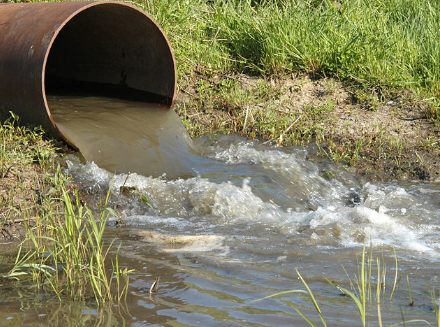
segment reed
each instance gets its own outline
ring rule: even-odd
[[[373,255],[372,246],[369,256],[364,245],[362,252],[360,262],[358,262],[358,271],[352,279],[347,272],[347,282],[351,287],[344,287],[335,283],[328,278],[324,277],[325,281],[335,287],[344,295],[348,296],[355,304],[359,315],[360,323],[363,326],[369,326],[373,324],[371,310],[375,307],[377,321],[377,325],[381,327],[384,325],[382,318],[382,308],[387,298],[389,302],[393,299],[395,289],[399,281],[397,278],[397,258],[395,258],[396,264],[396,272],[392,289],[391,295],[388,299],[384,292],[386,285],[386,266],[383,259],[377,258],[373,260]],[[285,291],[270,295],[257,300],[258,301],[291,293],[306,294],[309,298],[323,326],[328,326],[325,317],[311,289],[301,274],[296,270],[299,278],[306,290],[298,289]],[[440,309],[434,289],[431,292],[433,311],[435,315],[435,326],[440,327]],[[397,323],[387,326],[391,327],[404,326],[408,324],[418,324],[431,325],[426,319],[414,319],[406,320],[402,312],[402,322]],[[317,327],[312,318],[303,313],[300,309],[293,305],[292,306],[307,323],[313,327]],[[410,304],[412,300],[408,283],[408,288]],[[374,275],[374,268],[376,271]]]
[[[60,194],[60,198],[49,198],[42,216],[31,224],[27,218],[26,236],[19,248],[15,262],[10,270],[0,278],[5,279],[19,279],[29,276],[36,284],[38,289],[51,290],[61,299],[81,300],[94,298],[98,305],[114,301],[118,302],[126,298],[129,283],[128,274],[132,271],[120,267],[118,258],[119,246],[114,257],[114,262],[109,259],[109,252],[114,242],[107,246],[104,241],[104,233],[107,220],[110,214],[117,215],[114,211],[107,207],[110,191],[102,204],[98,213],[94,214],[91,209],[81,205],[78,195],[73,202],[65,184],[65,179],[59,167],[54,178]],[[59,208],[63,208],[60,213]],[[116,285],[112,284],[116,281]]]
[[[436,326],[440,326],[440,298],[439,296],[439,300],[436,295],[436,290],[434,289],[432,289],[431,294],[433,306],[433,310],[435,314],[436,318]]]
[[[108,247],[104,243],[104,234],[106,223],[110,213],[116,215],[114,211],[107,207],[109,192],[101,208],[97,219],[89,208],[82,206],[77,195],[75,204],[73,203],[66,189],[61,186],[64,211],[62,216],[55,214],[48,215],[50,235],[43,237],[50,245],[49,249],[45,248],[47,260],[53,263],[53,267],[62,267],[56,270],[50,282],[55,292],[59,297],[64,294],[73,299],[84,299],[91,290],[97,303],[109,302],[115,299],[119,301],[128,289],[128,281],[125,277],[129,273],[119,269],[118,258],[118,250],[116,256],[116,270],[114,264],[109,275],[108,255],[113,242]],[[117,286],[116,296],[112,292],[113,274],[116,278]],[[120,284],[123,277],[127,283],[124,287]],[[36,251],[41,252],[40,248],[36,245]],[[35,238],[31,233],[30,238]]]

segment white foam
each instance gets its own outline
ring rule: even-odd
[[[289,184],[292,189],[289,196],[301,203],[306,203],[302,208],[295,205],[282,207],[269,200],[262,200],[251,186],[252,178],[245,178],[241,184],[226,182],[216,183],[200,176],[191,178],[170,181],[163,178],[154,178],[133,174],[113,175],[91,163],[82,165],[69,159],[69,171],[82,179],[97,183],[111,184],[113,193],[118,196],[122,186],[134,189],[133,197],[127,205],[135,207],[137,199],[143,194],[148,198],[154,208],[154,212],[147,208],[133,210],[127,209],[127,222],[134,225],[138,224],[171,232],[230,233],[230,235],[258,235],[259,231],[269,230],[274,235],[289,237],[299,233],[309,239],[309,244],[334,247],[362,246],[366,240],[370,240],[375,244],[385,244],[412,251],[421,252],[432,257],[438,256],[440,252],[440,226],[440,209],[434,203],[427,207],[414,193],[422,194],[420,186],[410,190],[395,183],[366,183],[363,187],[359,187],[359,197],[366,200],[353,207],[346,206],[343,200],[344,195],[353,191],[353,187],[349,187],[339,180],[328,180],[319,175],[319,166],[304,161],[303,153],[286,153],[276,150],[259,150],[248,144],[238,142],[224,149],[217,149],[216,159],[233,164],[263,165],[268,174],[277,174]],[[187,246],[187,251],[195,251],[200,245]],[[435,189],[426,194],[437,194]]]

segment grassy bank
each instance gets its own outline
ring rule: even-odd
[[[97,207],[101,208],[95,213],[83,205],[73,193],[73,186],[68,176],[62,173],[60,166],[62,157],[54,141],[46,139],[41,128],[24,127],[19,125],[18,119],[14,114],[2,113],[0,129],[0,224],[2,240],[15,241],[17,249],[8,254],[3,253],[0,263],[0,283],[8,285],[19,279],[36,292],[56,295],[60,299],[84,300],[86,298],[94,298],[97,303],[121,300],[126,293],[128,282],[127,275],[129,271],[120,269],[117,256],[111,261],[106,257],[111,246],[104,246],[103,234],[108,216],[107,198]]]
[[[327,1],[202,1],[190,2],[175,0],[171,1],[139,1],[133,2],[147,11],[161,24],[170,40],[176,54],[179,76],[179,96],[176,108],[193,138],[203,134],[236,133],[271,141],[279,145],[318,143],[321,154],[336,162],[353,166],[361,173],[371,174],[373,178],[388,179],[398,178],[439,179],[439,105],[438,101],[439,79],[439,14],[431,1],[345,1],[340,5]],[[305,95],[302,91],[309,81],[322,86]]]
[[[57,148],[54,142],[47,139],[44,135],[44,131],[38,127],[24,127],[19,125],[18,118],[12,114],[5,112],[1,112],[0,139],[0,221],[1,225],[8,224],[8,220],[22,220],[24,216],[33,219],[45,210],[42,208],[46,198],[53,193],[56,182],[53,175],[48,172],[54,171],[58,163],[58,159]],[[17,233],[21,232],[17,229]]]
[[[164,30],[175,53],[178,71],[178,97],[175,108],[193,138],[204,134],[237,133],[250,138],[259,138],[280,146],[318,144],[319,155],[327,157],[337,163],[355,167],[357,171],[379,179],[409,179],[436,180],[440,178],[440,103],[438,99],[440,87],[440,14],[434,1],[384,0],[361,1],[297,0],[292,1],[274,0],[217,0],[211,1],[163,0],[133,0],[128,2],[144,10],[154,18]],[[302,92],[312,83],[316,89]]]
[[[194,1],[190,2],[177,0],[167,1],[153,1],[135,1],[154,17],[169,36],[178,59],[181,76],[192,71],[196,62],[206,75],[210,70],[225,73],[241,72],[256,75],[287,74],[301,71],[317,76],[327,76],[372,88],[407,88],[430,99],[434,105],[430,108],[432,118],[438,119],[437,100],[440,84],[440,63],[439,24],[440,15],[433,1],[378,0],[366,1],[357,0],[344,1],[339,6],[328,0],[264,1]]]

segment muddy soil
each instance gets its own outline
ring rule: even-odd
[[[61,196],[60,190],[57,190],[53,182],[54,171],[42,169],[38,164],[23,165],[19,162],[9,168],[6,173],[0,175],[0,250],[6,244],[13,242],[17,242],[17,246],[24,237],[27,229],[34,226],[39,219],[48,212],[62,211],[63,209],[59,200]],[[59,153],[72,153],[72,150],[59,142],[50,145],[59,148]],[[75,186],[70,180],[65,186],[72,196],[72,200],[74,200]],[[61,166],[65,166],[65,161],[61,156],[55,160]]]
[[[293,79],[285,84],[302,85],[301,89],[296,89],[284,95],[291,100],[289,110],[301,110],[305,104],[318,105],[330,101],[336,103],[334,110],[326,120],[325,136],[339,144],[354,144],[361,141],[365,144],[360,156],[365,159],[356,161],[355,165],[359,173],[370,173],[382,180],[401,179],[440,180],[440,146],[439,141],[440,125],[427,118],[427,104],[420,100],[415,100],[413,94],[406,90],[401,90],[384,94],[377,90],[357,92],[356,87],[346,86],[334,80],[328,79],[311,80],[307,77],[303,77],[298,80]],[[370,142],[381,139],[381,142]]]
[[[255,112],[276,106],[278,114],[295,117],[301,116],[301,120],[308,120],[306,108],[318,107],[331,103],[333,109],[318,121],[312,123],[321,127],[324,138],[319,140],[321,152],[317,156],[328,156],[335,159],[338,150],[346,157],[334,163],[350,166],[359,174],[367,175],[372,180],[414,179],[440,182],[440,125],[427,118],[427,104],[423,101],[417,100],[415,95],[406,90],[383,92],[379,90],[361,91],[357,87],[344,84],[337,80],[326,78],[316,78],[306,75],[294,75],[265,79],[240,75],[230,77],[242,84],[243,89],[253,92],[262,82],[267,83],[276,91],[277,96],[254,101],[249,106],[251,111]],[[42,189],[38,181],[44,179],[47,172],[42,172],[37,164],[25,169],[13,169],[0,179],[0,226],[0,243],[20,240],[25,232],[25,217],[32,223],[43,209],[42,204],[49,189]],[[213,106],[205,106],[202,112],[194,99],[200,98],[193,81],[180,89],[176,102],[176,109],[183,119],[189,119],[192,124],[203,125],[212,132],[212,120],[232,121],[237,120],[237,110],[218,110]],[[211,83],[219,83],[223,78],[212,78]],[[178,108],[184,106],[186,111],[184,115]],[[63,146],[64,152],[72,152],[69,148]],[[293,126],[291,133],[297,127]],[[357,156],[355,161],[351,156]],[[23,191],[16,192],[17,188]],[[9,197],[14,194],[13,200]]]
[[[379,180],[410,179],[436,181],[440,180],[440,125],[427,117],[428,104],[418,96],[405,89],[399,90],[362,89],[358,86],[348,85],[331,78],[317,78],[304,74],[268,78],[263,81],[276,90],[278,95],[274,98],[251,104],[250,111],[254,112],[277,106],[278,114],[295,117],[301,116],[302,121],[309,119],[307,110],[329,104],[334,108],[318,121],[312,123],[322,129],[322,137],[318,141],[322,150],[321,154],[327,155],[338,164],[345,164],[356,168],[357,172]],[[194,99],[201,96],[197,90],[190,86],[182,89],[177,99],[177,104],[185,104],[186,114],[194,124],[203,124],[208,128],[217,115],[224,121],[237,119],[234,115],[237,111],[216,110],[215,105],[202,111],[192,104]],[[262,78],[240,75],[232,77],[250,92],[262,84]],[[293,126],[290,132],[294,133],[297,127]],[[188,85],[195,85],[194,81]]]

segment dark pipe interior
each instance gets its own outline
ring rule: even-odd
[[[157,102],[167,105],[172,105],[175,83],[175,65],[168,43],[157,25],[140,12],[129,7],[125,7],[115,4],[106,4],[88,8],[74,16],[61,30],[50,49],[45,71],[45,90],[47,94],[68,92],[72,93],[95,94],[153,102]]]

